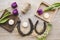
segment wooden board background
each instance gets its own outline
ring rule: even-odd
[[[39,5],[41,2],[41,0],[6,0],[8,1],[4,0],[0,0],[0,10],[4,9],[10,6],[10,4],[14,1],[16,1],[19,7],[18,6],[19,13],[19,15],[20,13],[19,18],[20,16],[23,22],[25,18],[26,21],[28,17],[31,18],[34,23],[36,23],[34,22],[38,19],[37,18],[33,16],[37,9],[38,9]],[[47,40],[60,40],[60,9],[54,18],[52,22],[53,26],[51,31],[47,37]],[[36,38],[32,37],[20,37],[20,36],[17,31],[16,29],[12,32],[14,33],[10,33],[5,30],[4,29],[0,27],[0,40],[36,40]],[[21,3],[22,4],[24,4],[24,2],[30,2],[32,6],[31,10],[25,15],[21,14],[21,11],[20,11],[22,7]],[[60,2],[60,0],[43,0],[45,1],[50,4],[51,4],[55,2]],[[40,21],[41,26],[42,24],[42,22]],[[30,17],[29,15],[30,13]],[[21,5],[19,5],[19,4],[20,4]],[[33,21],[33,19],[34,19],[34,20]]]

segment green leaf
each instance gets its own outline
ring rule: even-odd
[[[12,14],[10,12],[6,12],[0,20],[2,20]]]
[[[8,13],[6,12],[9,12],[6,8],[3,16],[4,16]]]
[[[11,15],[11,13],[7,10],[4,14],[0,20],[0,24],[7,22],[9,18],[7,17]]]
[[[56,9],[56,8],[60,8],[60,3],[55,3],[50,6],[45,8],[44,11],[44,12]]]
[[[9,19],[10,18],[6,18],[2,20],[1,19],[0,24],[2,24],[8,21]]]
[[[46,7],[44,10],[44,12],[51,10],[53,7],[54,6],[48,6],[50,7]]]

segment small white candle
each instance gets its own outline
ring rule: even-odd
[[[28,27],[28,23],[27,22],[23,22],[22,25],[24,28]]]
[[[9,25],[13,25],[14,24],[14,20],[12,19],[11,19],[8,21]]]
[[[48,19],[46,18],[49,18],[50,15],[48,14],[50,13],[44,13],[43,17],[44,15],[44,18]]]

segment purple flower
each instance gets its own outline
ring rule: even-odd
[[[18,10],[16,9],[14,9],[12,13],[15,15],[18,15]]]
[[[37,12],[40,16],[41,15],[43,14],[43,10],[42,9],[38,9]]]
[[[14,1],[11,5],[12,8],[16,8],[17,7],[17,3],[15,2]]]

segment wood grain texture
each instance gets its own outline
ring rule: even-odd
[[[40,3],[41,3],[41,0],[6,0],[8,1],[4,0],[0,0],[0,10],[4,9],[10,6],[10,4],[14,1],[16,1],[19,7],[18,8],[19,12],[19,16],[22,21],[22,22],[27,20],[27,18],[31,18],[34,24],[36,20],[39,20],[39,19],[34,16],[33,16],[38,8]],[[15,27],[14,31],[11,33],[7,32],[6,30],[0,27],[0,40],[38,40],[34,37],[30,37],[32,36],[27,37],[29,36],[23,37],[21,37],[18,33]],[[47,37],[47,40],[60,40],[60,10],[59,10],[53,20],[52,23],[53,26],[51,31]],[[26,15],[23,15],[20,11],[20,10],[22,7],[21,3],[22,5],[24,2],[28,2],[31,3],[32,7],[30,11],[29,12],[28,11]],[[60,0],[44,0],[50,4],[54,3],[55,2],[60,2]],[[42,25],[42,21],[40,20],[39,25],[40,24],[41,24],[40,27]]]

